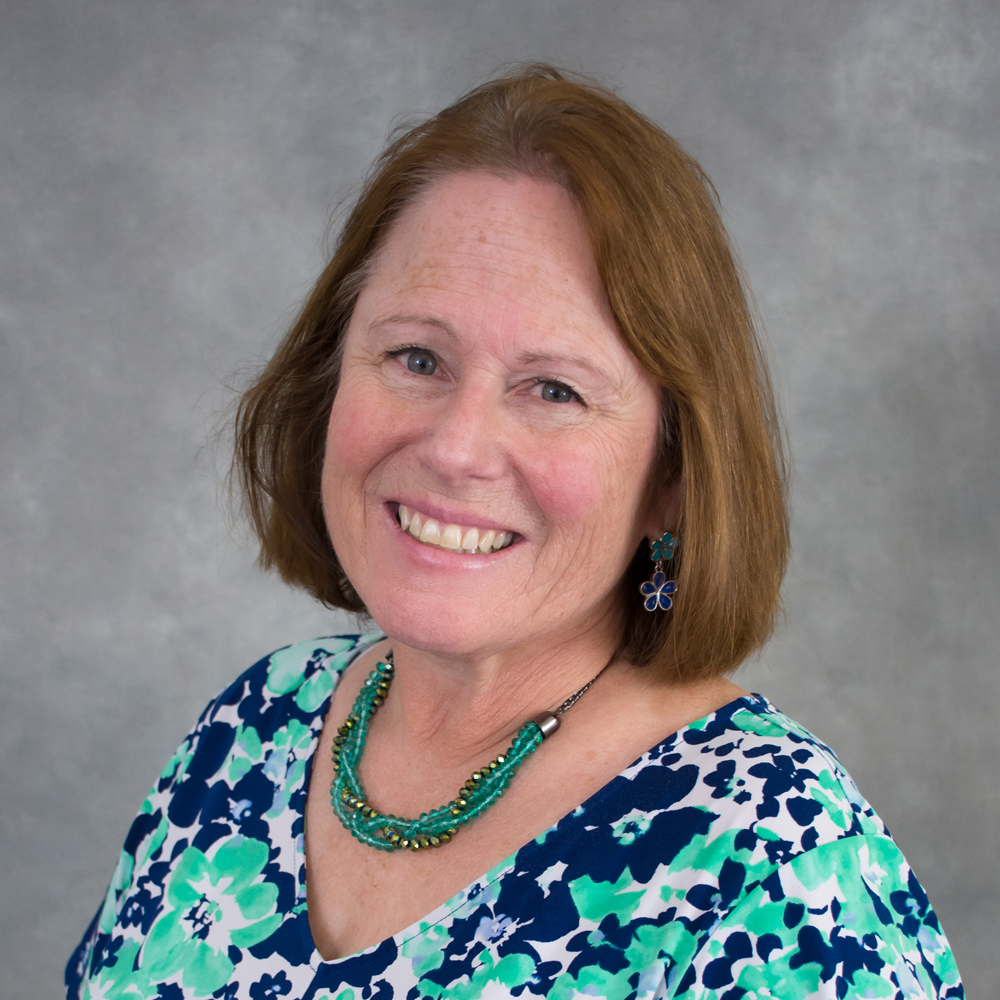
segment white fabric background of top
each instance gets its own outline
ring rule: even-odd
[[[787,619],[765,655],[743,678],[834,746],[900,842],[940,911],[973,997],[1000,996],[995,950],[1000,921],[998,545],[1000,353],[998,330],[999,17],[994,0],[812,3],[799,0],[485,0],[476,4],[430,0],[176,0],[152,5],[95,0],[6,0],[0,7],[0,412],[1,692],[0,707],[0,993],[11,1000],[58,995],[62,964],[101,898],[130,818],[155,775],[209,695],[271,647],[350,625],[252,570],[253,552],[228,530],[216,491],[222,456],[206,441],[235,372],[265,356],[321,266],[325,223],[335,202],[354,187],[398,115],[436,110],[505,61],[543,58],[599,75],[661,123],[700,159],[717,186],[766,320],[796,461],[793,564],[786,587]]]

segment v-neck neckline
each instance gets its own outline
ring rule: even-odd
[[[371,956],[392,943],[398,955],[406,943],[426,933],[431,928],[443,922],[471,899],[478,898],[487,887],[499,881],[515,867],[518,855],[530,846],[546,844],[568,820],[594,810],[621,780],[629,780],[629,773],[651,756],[660,757],[666,744],[680,741],[687,731],[703,729],[721,714],[732,715],[741,705],[756,713],[762,707],[771,707],[767,699],[755,692],[737,698],[669,734],[645,751],[581,803],[568,811],[544,831],[521,845],[502,860],[423,916],[399,931],[361,950],[329,960],[323,958],[316,947],[308,917],[308,902],[304,903],[306,920],[302,922],[302,935],[310,955],[309,964],[315,973]],[[307,795],[319,741],[335,691],[345,673],[363,655],[387,637],[382,633],[367,633],[360,636],[353,656],[336,672],[332,671],[328,660],[321,668],[335,674],[332,689],[317,711],[311,729],[313,734],[303,780]],[[306,900],[306,864],[304,835],[300,846],[295,843],[296,898]]]

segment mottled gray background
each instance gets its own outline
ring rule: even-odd
[[[160,767],[210,695],[249,663],[279,644],[343,628],[345,622],[252,569],[253,551],[227,525],[217,487],[225,455],[208,440],[233,381],[268,352],[320,267],[326,220],[372,159],[396,115],[435,110],[506,61],[542,58],[600,75],[679,138],[714,178],[769,329],[796,462],[793,565],[787,582],[787,622],[746,680],[832,743],[893,830],[942,915],[973,998],[1000,996],[1000,797],[998,793],[998,406],[1000,367],[998,295],[999,8],[994,0],[753,0],[357,0],[353,2],[234,0],[4,0],[0,5],[0,327],[2,699],[0,710],[0,996],[14,1000],[58,995],[62,965],[101,899],[131,816]]]

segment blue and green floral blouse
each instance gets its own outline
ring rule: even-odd
[[[415,1000],[421,998],[581,997],[716,1000],[886,998],[905,1000],[965,997],[951,950],[926,895],[883,825],[828,749],[758,695],[744,697],[666,738],[562,820],[417,923],[363,952],[326,963],[313,945],[306,906],[303,819],[309,773],[331,693],[343,669],[379,636],[342,636],[289,646],[260,661],[214,700],[160,775],[129,832],[105,901],[66,969],[68,998],[274,1000]]]

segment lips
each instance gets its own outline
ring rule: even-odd
[[[443,523],[432,517],[423,514],[400,503],[397,514],[399,526],[423,544],[459,553],[472,554],[485,554],[497,551],[510,545],[515,537],[515,532],[482,528],[451,523]]]

